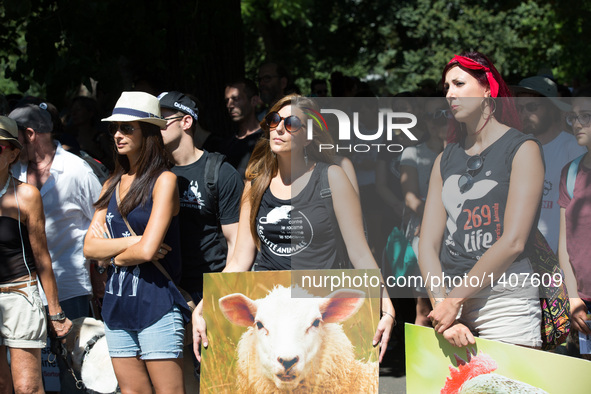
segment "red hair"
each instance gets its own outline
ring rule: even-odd
[[[474,52],[464,52],[459,55],[471,60],[481,65],[483,69],[474,69],[465,67],[453,58],[444,68],[442,74],[442,84],[444,84],[446,75],[449,70],[454,67],[458,67],[469,74],[477,80],[481,86],[487,87],[491,89],[486,73],[488,68],[494,79],[498,84],[498,93],[495,102],[496,106],[495,117],[499,122],[511,127],[521,129],[521,123],[520,118],[516,109],[512,94],[509,88],[490,59],[482,53],[473,51]],[[465,137],[466,131],[460,127],[460,123],[454,120],[450,120],[448,128],[448,143],[458,142]]]

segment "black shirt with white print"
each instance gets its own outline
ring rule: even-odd
[[[218,237],[218,228],[214,203],[210,198],[206,189],[205,172],[205,166],[209,153],[205,150],[203,155],[195,162],[186,166],[174,166],[171,171],[176,174],[180,200],[180,228],[181,236],[182,270],[181,287],[191,293],[202,291],[204,273],[221,271],[225,266],[227,250],[225,242]],[[228,163],[224,162],[220,169],[218,182],[220,221],[222,225],[237,223],[239,219],[240,201],[244,186],[243,180],[235,169]]]
[[[317,163],[305,188],[295,198],[284,200],[275,197],[268,187],[263,195],[256,219],[256,227],[261,245],[261,252],[254,270],[275,270],[324,269],[333,268],[338,265],[337,243],[330,217],[326,207],[320,196],[321,184],[320,179],[324,163]]]
[[[480,154],[484,162],[479,169],[467,172],[467,161],[470,157],[465,151],[463,143],[449,144],[444,150],[440,165],[443,183],[442,200],[448,215],[440,257],[445,276],[460,276],[470,271],[483,254],[502,236],[504,228],[504,219],[509,189],[513,158],[523,143],[528,140],[533,140],[539,143],[534,137],[522,133],[515,129],[510,129]],[[462,192],[458,184],[459,179],[464,174],[469,174],[474,180],[472,187]],[[532,201],[532,204],[539,204],[539,201]]]

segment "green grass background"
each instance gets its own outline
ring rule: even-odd
[[[496,361],[498,368],[494,373],[523,382],[551,393],[587,394],[591,392],[589,380],[591,373],[591,362],[584,360],[484,339],[476,338],[475,349],[490,356]],[[412,325],[407,323],[405,327],[406,349],[406,381],[407,393],[419,393],[423,394],[438,393],[444,386],[447,378],[450,374],[449,366],[457,367],[454,353],[466,360],[466,348],[458,348],[451,345],[431,328]]]
[[[207,323],[209,344],[208,348],[202,350],[201,382],[201,392],[205,394],[210,393],[231,393],[235,391],[236,346],[246,328],[234,325],[228,321],[220,310],[218,301],[221,297],[234,293],[241,293],[254,300],[265,297],[274,286],[279,285],[288,287],[292,284],[291,271],[251,272],[237,273],[213,273],[204,275],[204,317]],[[353,317],[342,323],[345,332],[355,348],[356,359],[367,361],[376,361],[378,357],[378,348],[372,346],[372,339],[375,332],[379,317],[379,298],[366,298],[361,308]],[[316,276],[323,271],[313,271]]]

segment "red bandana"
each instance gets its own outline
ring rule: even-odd
[[[495,99],[498,95],[499,85],[492,74],[489,68],[484,66],[477,62],[469,58],[463,56],[455,55],[448,64],[457,61],[461,65],[466,68],[474,70],[484,70],[491,89],[491,96]]]

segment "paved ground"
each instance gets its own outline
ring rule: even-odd
[[[406,394],[406,380],[405,376],[398,377],[387,375],[382,375],[382,371],[386,368],[380,368],[379,391],[380,394]]]
[[[393,337],[390,343],[392,346],[386,353],[384,361],[380,367],[379,390],[379,394],[406,394],[405,361],[404,345]]]

